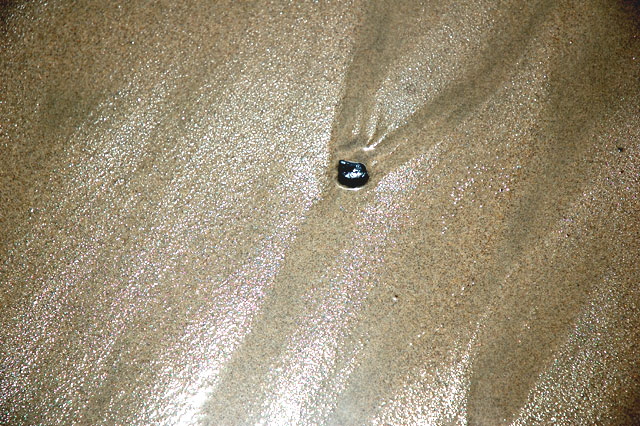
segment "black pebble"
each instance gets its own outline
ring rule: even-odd
[[[338,179],[339,183],[347,187],[352,188],[360,187],[366,184],[369,178],[365,165],[361,163],[345,161],[340,159],[338,167]]]
[[[620,152],[620,153],[624,151],[624,147],[617,147],[618,152]]]

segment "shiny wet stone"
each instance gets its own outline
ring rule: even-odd
[[[338,167],[338,180],[340,184],[350,188],[357,188],[366,184],[369,178],[369,175],[364,164],[350,161],[340,160]]]

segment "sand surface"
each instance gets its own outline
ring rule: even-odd
[[[637,2],[591,0],[254,2],[226,1],[53,1],[3,1],[0,24],[0,424],[15,425],[582,425],[640,425],[640,23]],[[366,162],[372,180],[357,192],[336,185],[336,164],[339,158]]]

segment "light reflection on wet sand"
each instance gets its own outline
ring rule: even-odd
[[[7,5],[2,13],[0,165],[0,304],[0,424],[336,424],[632,424],[639,418],[638,389],[638,200],[640,132],[638,70],[638,14],[629,5],[603,1],[569,2],[343,2],[336,5],[226,2],[128,4],[54,1]],[[363,189],[348,192],[336,185],[334,165],[341,158],[365,162],[373,177]]]

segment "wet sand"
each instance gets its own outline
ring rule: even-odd
[[[253,425],[489,425],[576,424],[631,425],[640,423],[640,83],[640,19],[633,1],[475,1],[451,2],[191,2],[10,2],[1,7],[0,71],[0,424],[21,425]],[[366,162],[372,178],[360,191],[346,190],[335,183],[338,159]]]

